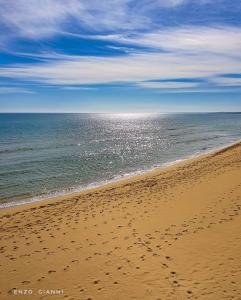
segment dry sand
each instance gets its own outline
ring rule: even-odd
[[[0,299],[73,299],[93,300],[164,299],[241,299],[241,142],[221,151],[200,157],[160,170],[71,196],[0,211],[1,237],[0,281],[1,285]],[[63,294],[58,296],[47,295],[53,289],[63,289]],[[27,291],[33,295],[19,295]]]

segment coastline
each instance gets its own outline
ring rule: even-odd
[[[77,300],[97,299],[104,300],[145,299],[149,300],[158,299],[169,300],[192,299],[210,300],[217,299],[239,299],[241,292],[240,282],[241,278],[240,258],[241,242],[241,141],[229,146],[168,167],[160,169],[104,186],[65,197],[18,206],[0,211],[1,242],[0,275],[0,296],[7,300],[18,299],[22,300],[59,299]],[[61,294],[50,294],[48,292],[62,290]],[[31,294],[20,294],[28,290]]]
[[[239,139],[227,144],[213,148],[206,151],[195,153],[183,158],[178,159],[174,161],[164,163],[151,168],[137,171],[135,171],[127,175],[116,176],[112,179],[96,183],[93,183],[78,189],[74,189],[65,193],[60,192],[59,194],[58,192],[48,195],[40,196],[36,196],[32,198],[24,200],[17,201],[13,201],[8,203],[0,203],[0,211],[26,205],[45,201],[49,201],[53,200],[54,201],[59,199],[63,199],[76,196],[84,192],[92,191],[92,190],[101,188],[109,185],[116,184],[120,183],[121,184],[123,180],[128,180],[135,179],[135,177],[143,176],[154,171],[160,171],[174,165],[178,165],[179,163],[186,162],[190,160],[198,158],[204,155],[208,155],[222,150],[233,146],[241,142],[241,140]]]

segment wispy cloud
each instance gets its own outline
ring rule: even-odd
[[[12,30],[12,34],[35,38],[43,37],[52,35],[66,27],[68,28],[67,20],[71,19],[81,26],[88,28],[95,31],[102,29],[133,28],[143,27],[147,20],[144,16],[139,16],[134,14],[130,16],[131,11],[128,8],[128,4],[132,1],[128,0],[107,0],[103,1],[93,0],[86,1],[76,0],[61,1],[57,0],[43,0],[39,1],[35,0],[7,0],[9,1],[0,0],[0,9],[1,23],[5,26]],[[127,15],[127,9],[129,13]]]
[[[53,35],[66,29],[69,33],[74,32],[70,28],[69,24],[74,24],[76,29],[84,28],[93,32],[99,32],[105,30],[111,32],[118,30],[119,32],[125,30],[151,29],[157,23],[159,18],[155,19],[153,14],[158,10],[169,9],[192,2],[200,4],[205,4],[211,0],[207,1],[187,0],[142,0],[138,1],[128,0],[90,0],[86,1],[80,0],[70,0],[66,1],[52,0],[7,0],[0,0],[0,24],[9,30],[12,36],[22,36],[30,38],[39,38]]]
[[[4,86],[0,86],[0,94],[11,94],[13,93],[17,94],[21,93],[30,94],[36,93],[30,90],[18,87],[12,87]]]
[[[70,11],[72,6],[71,4],[65,7],[56,1],[46,0],[40,1],[30,0],[22,1],[24,0],[17,1],[11,0],[7,1],[1,0],[0,3],[0,7],[1,23],[9,29],[12,34],[25,36],[29,37],[44,36],[51,34],[55,31],[59,29],[59,24],[64,21],[67,15],[68,11]]]
[[[165,10],[174,11],[189,4],[206,5],[216,2],[224,4],[224,0],[142,0],[138,1],[128,0],[91,0],[87,1],[77,0],[60,1],[56,0],[7,0],[0,0],[0,25],[7,34],[3,34],[3,39],[21,37],[35,39],[39,41],[57,34],[64,35],[77,39],[89,39],[105,41],[105,49],[122,52],[121,56],[102,55],[90,56],[70,55],[67,50],[60,54],[56,48],[40,53],[9,50],[9,53],[22,57],[35,58],[35,62],[2,65],[0,69],[0,77],[51,85],[59,85],[65,90],[86,90],[91,88],[83,85],[107,84],[112,83],[130,83],[135,87],[154,89],[198,89],[200,84],[192,82],[168,82],[168,80],[179,78],[206,78],[206,83],[201,85],[211,88],[217,86],[239,86],[240,79],[221,78],[219,74],[234,73],[241,73],[241,27],[228,25],[217,25],[208,24],[204,26],[184,25],[163,27],[160,18],[155,17]],[[158,80],[166,80],[166,82],[150,82]]]
[[[240,86],[241,88],[241,78],[234,78],[220,77],[216,77],[211,79],[211,82],[216,83],[214,84],[221,86],[219,85],[224,86]]]
[[[199,86],[199,84],[198,83],[190,82],[139,82],[137,85],[144,88],[161,89],[174,89],[187,88],[191,88]]]
[[[71,56],[71,59],[60,59],[31,65],[25,64],[2,68],[0,68],[0,76],[51,84],[68,85],[100,84],[118,82],[126,82],[135,83],[153,80],[183,78],[209,78],[216,77],[220,74],[233,73],[241,73],[241,29],[228,27],[224,28],[205,28],[195,27],[184,28],[177,28],[163,33],[139,35],[131,38],[123,38],[121,42],[124,40],[128,45],[136,43],[140,45],[149,45],[153,47],[160,47],[162,51],[148,51],[144,53],[129,53],[124,56],[106,57],[98,56]],[[150,87],[150,83],[145,83],[146,87]]]
[[[165,30],[156,31],[144,34],[126,35],[113,35],[97,36],[94,38],[105,40],[114,41],[130,45],[136,45],[169,51],[181,51],[187,53],[207,53],[241,56],[241,28],[228,26],[224,27],[216,26],[212,27],[202,26],[182,26],[184,27],[172,28],[165,28]]]
[[[79,91],[77,90],[84,91],[94,90],[98,89],[94,87],[90,87],[76,86],[66,86],[62,87],[63,90],[72,91]]]

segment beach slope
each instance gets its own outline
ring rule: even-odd
[[[241,216],[240,212],[241,202],[241,144],[238,143],[225,149],[168,167],[98,188],[58,199],[49,200],[0,211],[1,240],[0,253],[0,299],[49,299],[88,300],[167,299],[241,299]]]

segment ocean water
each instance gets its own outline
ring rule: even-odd
[[[135,174],[143,172],[220,147],[241,139],[241,113],[191,113],[187,114],[0,114],[0,208],[65,194],[95,186]]]

